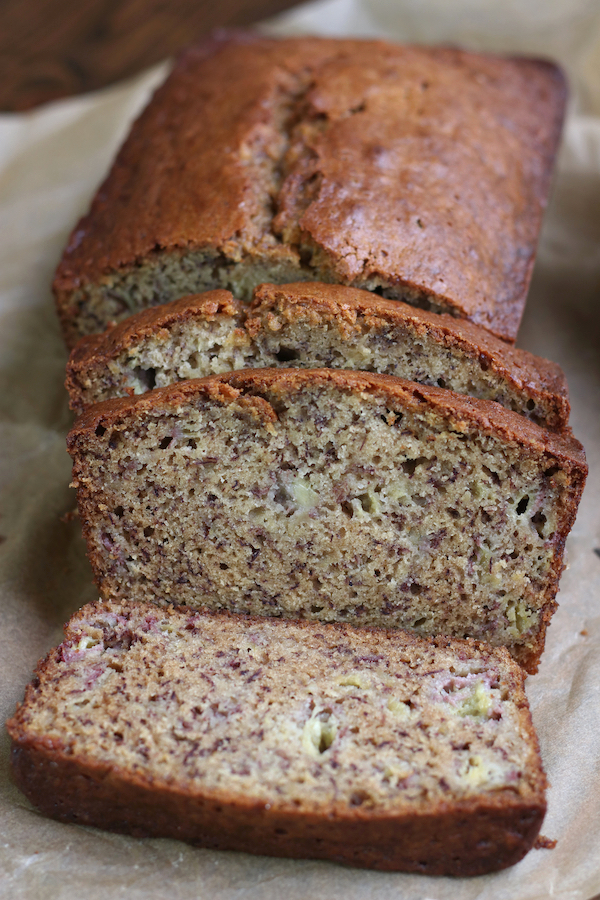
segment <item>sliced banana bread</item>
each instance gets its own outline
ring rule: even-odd
[[[546,782],[523,688],[523,673],[505,652],[480,643],[445,639],[421,640],[401,632],[210,614],[143,604],[100,603],[83,608],[66,627],[66,640],[44,660],[8,728],[13,741],[12,768],[18,785],[42,812],[58,819],[136,835],[178,838],[202,846],[278,856],[323,858],[357,866],[445,875],[479,875],[515,863],[531,848],[544,816]]]
[[[248,367],[346,368],[391,374],[425,384],[436,384],[467,395],[493,400],[543,425],[557,430],[566,426],[570,412],[565,377],[558,365],[512,347],[474,324],[448,316],[420,310],[398,301],[389,301],[363,290],[314,282],[278,286],[267,284],[257,287],[250,310],[234,300],[228,291],[213,291],[185,298],[138,313],[104,333],[80,339],[67,365],[67,384],[72,408],[80,412],[91,403],[144,391],[182,380]]]
[[[57,272],[54,287],[65,336],[70,346],[79,338],[143,308],[206,289],[225,288],[246,301],[257,283],[316,280],[376,289],[389,297],[473,320],[503,338],[514,342],[524,305],[563,115],[566,85],[556,66],[538,60],[498,58],[445,48],[394,45],[383,41],[295,38],[279,40],[252,34],[218,34],[186,52],[135,124],[88,213],[75,227]]]
[[[243,368],[256,366],[256,349],[244,326],[246,316],[245,305],[235,300],[229,291],[213,290],[141,311],[102,333],[82,337],[71,353],[66,370],[66,386],[69,393],[71,408],[80,413],[91,404],[113,398],[138,394],[179,381]]]
[[[68,439],[81,519],[95,578],[103,597],[176,603],[271,616],[315,619],[404,628],[426,635],[443,633],[503,645],[530,671],[535,671],[558,587],[565,540],[573,522],[587,471],[582,448],[568,432],[556,435],[493,403],[381,375],[338,370],[264,369],[237,372],[161,388],[139,397],[108,401],[90,408],[76,423]]]

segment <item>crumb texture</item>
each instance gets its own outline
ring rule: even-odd
[[[302,821],[310,818],[327,854],[328,830],[358,821],[364,846],[370,846],[370,823],[400,824],[400,858],[402,854],[402,825],[417,815],[423,822],[452,810],[477,837],[478,819],[502,811],[511,815],[517,832],[526,826],[517,851],[522,855],[536,836],[543,815],[545,780],[523,690],[523,674],[504,652],[465,642],[424,642],[403,634],[360,631],[346,627],[235,617],[158,608],[148,604],[101,604],[81,611],[67,629],[67,641],[48,658],[9,727],[16,744],[50,748],[50,756],[113,773],[106,781],[138,782],[148,792],[164,790],[229,808],[267,810],[266,819],[286,815],[302,846]],[[434,866],[446,848],[422,848],[427,863],[415,859],[412,866]],[[469,848],[466,855],[477,860],[478,848]],[[500,865],[507,847],[497,847]],[[442,840],[453,843],[449,832]]]
[[[526,666],[535,668],[560,576],[564,541],[573,519],[585,469],[581,461],[539,446],[545,432],[492,404],[461,400],[457,395],[380,376],[352,373],[262,370],[217,377],[157,392],[135,401],[115,401],[118,418],[105,420],[94,410],[70,438],[81,518],[101,594],[141,600],[147,597],[253,614],[407,628],[419,633],[470,636],[507,646]],[[504,425],[493,421],[502,412]]]
[[[139,393],[178,381],[249,367],[345,368],[388,374],[494,401],[554,430],[567,426],[569,407],[565,378],[557,365],[507,345],[470,323],[412,308],[403,303],[386,301],[367,292],[342,286],[317,284],[262,285],[256,290],[250,311],[234,305],[230,293],[213,291],[183,299],[130,318],[100,338],[84,339],[71,356],[67,378],[72,407],[79,411],[94,402]],[[211,298],[222,297],[220,306]]]

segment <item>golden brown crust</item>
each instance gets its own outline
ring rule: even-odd
[[[145,337],[195,316],[210,321],[220,315],[241,316],[244,305],[235,299],[230,291],[215,290],[183,297],[168,304],[143,310],[101,333],[85,336],[81,339],[71,353],[67,371],[85,369],[99,360],[105,361],[138,342]]]
[[[430,335],[439,345],[464,350],[471,354],[477,353],[483,366],[505,379],[518,390],[526,390],[534,397],[544,398],[547,403],[555,407],[552,427],[559,430],[567,425],[570,409],[566,379],[562,370],[556,363],[511,346],[473,323],[448,315],[418,309],[400,301],[391,301],[368,292],[343,286],[311,282],[283,285],[263,284],[256,289],[245,326],[252,337],[261,327],[260,316],[273,309],[282,310],[288,320],[309,314],[316,322],[347,322],[348,328],[352,328],[360,317],[368,327],[377,328],[382,326],[409,325],[415,336]]]
[[[89,490],[86,457],[98,436],[107,442],[113,430],[165,414],[180,414],[185,407],[204,397],[221,404],[246,405],[269,430],[276,424],[278,396],[289,398],[292,391],[301,394],[304,389],[329,385],[383,398],[387,409],[401,414],[411,411],[444,416],[449,431],[476,435],[479,442],[483,434],[518,446],[520,459],[530,459],[550,477],[558,469],[564,488],[564,499],[556,511],[557,519],[552,538],[552,551],[539,596],[539,618],[534,638],[511,645],[511,653],[529,673],[536,672],[544,644],[546,628],[556,607],[555,597],[561,573],[565,540],[573,524],[587,473],[583,449],[568,429],[559,434],[548,431],[492,402],[473,399],[434,387],[426,387],[389,376],[343,370],[262,369],[241,371],[173,385],[133,399],[127,398],[100,403],[86,411],[77,421],[68,437],[68,448],[74,460],[73,481],[80,488],[79,500],[84,536],[88,542],[88,553],[100,590],[104,595],[105,549],[95,543],[98,498],[93,487]]]
[[[63,326],[71,344],[78,332],[74,294],[116,272],[124,272],[168,254],[204,250],[222,270],[255,260],[294,267],[304,277],[385,289],[476,322],[503,338],[514,342],[524,303],[564,110],[565,86],[558,68],[537,60],[495,58],[443,48],[399,47],[385,42],[299,38],[280,41],[248,34],[216,36],[187,52],[136,123],[90,210],[74,230],[53,283]]]
[[[331,324],[347,342],[367,331],[394,337],[393,329],[399,329],[400,334],[409,334],[411,343],[419,344],[424,338],[434,341],[437,346],[459,354],[463,353],[483,370],[491,372],[500,384],[507,384],[521,400],[523,411],[527,412],[527,403],[537,411],[530,417],[557,431],[567,426],[570,409],[566,381],[560,366],[508,345],[480,327],[448,315],[434,313],[414,308],[400,301],[390,301],[363,290],[314,282],[282,285],[264,284],[256,288],[250,308],[234,300],[229,291],[212,291],[190,296],[140,312],[101,334],[82,338],[72,352],[67,367],[66,386],[71,398],[71,407],[80,413],[89,402],[85,386],[93,369],[103,370],[124,351],[150,337],[185,322],[210,321],[221,315],[233,318],[255,343],[269,333],[273,314],[279,317],[274,328],[280,328],[279,319],[289,326],[299,322],[308,322],[315,327]]]
[[[465,803],[451,810],[442,808],[425,816],[388,817],[366,823],[360,815],[342,822],[323,821],[322,817],[287,812],[273,813],[261,804],[252,805],[225,799],[215,800],[192,796],[167,785],[144,782],[120,772],[70,759],[61,749],[19,742],[16,736],[11,756],[14,780],[32,803],[46,815],[70,823],[93,826],[138,837],[170,837],[203,847],[293,858],[319,858],[357,867],[463,877],[491,873],[517,863],[531,848],[545,816],[545,804],[540,800],[515,800],[505,806],[499,800],[484,807]]]
[[[512,700],[520,710],[520,739],[531,748],[531,766],[518,786],[468,797],[426,801],[412,810],[392,812],[337,802],[328,815],[274,796],[272,804],[260,803],[234,789],[207,790],[201,783],[182,780],[175,776],[167,781],[151,772],[151,766],[133,771],[95,759],[93,754],[77,753],[56,738],[38,734],[30,726],[30,715],[43,683],[61,678],[65,646],[79,638],[78,623],[94,614],[122,612],[118,605],[105,602],[82,608],[65,627],[66,643],[55,649],[38,665],[33,682],[27,687],[25,699],[7,725],[12,741],[12,769],[17,785],[43,813],[57,819],[140,836],[171,837],[201,846],[296,858],[323,858],[354,866],[437,875],[470,876],[498,870],[518,862],[533,845],[546,811],[545,792],[547,785],[523,687],[523,676],[505,652],[475,641],[440,638],[425,640],[400,632],[300,622],[274,622],[275,629],[300,628],[310,639],[317,631],[343,639],[352,635],[367,654],[375,641],[379,651],[404,644],[418,657],[421,648],[449,648],[461,660],[480,655],[486,665],[495,662]],[[202,628],[202,619],[211,613],[170,608],[160,613],[174,617],[184,615],[190,627]],[[248,629],[261,627],[263,620],[244,616]],[[224,623],[237,619],[224,612],[217,617]]]
[[[92,369],[105,366],[120,353],[151,335],[155,335],[164,330],[170,330],[178,324],[195,317],[209,322],[220,316],[242,319],[243,304],[236,300],[228,290],[212,290],[201,294],[183,297],[171,303],[143,310],[101,333],[84,336],[78,341],[70,355],[66,369],[65,386],[70,396],[71,408],[81,413],[85,405],[83,399],[86,382]]]
[[[135,409],[144,410],[176,408],[193,397],[204,393],[226,403],[242,394],[253,394],[268,390],[302,389],[303,385],[332,383],[354,390],[386,394],[391,404],[396,400],[409,407],[415,408],[424,402],[459,422],[464,416],[465,424],[484,433],[491,433],[527,444],[537,451],[542,450],[570,463],[573,469],[587,474],[584,449],[568,428],[560,433],[551,432],[493,402],[472,398],[432,386],[419,385],[393,376],[347,370],[250,369],[174,384],[134,398],[127,397],[102,402],[86,410],[76,421],[67,439],[69,448],[84,431],[93,431],[98,427],[111,428]]]

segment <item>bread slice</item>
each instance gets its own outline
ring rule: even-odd
[[[79,412],[94,402],[141,392],[182,380],[248,367],[345,368],[391,374],[425,384],[437,385],[472,396],[493,400],[555,431],[566,427],[570,410],[565,376],[556,364],[513,348],[474,324],[448,316],[420,310],[398,301],[385,300],[367,291],[316,282],[258,286],[250,309],[235,301],[228,291],[210,291],[138,313],[105,333],[82,338],[72,353],[67,368],[67,384],[72,408]]]
[[[141,311],[102,333],[82,337],[70,355],[66,371],[66,382],[71,408],[80,413],[89,405],[109,399],[138,394],[179,381],[249,367],[256,366],[256,349],[245,328],[246,305],[234,299],[228,290],[212,290]]]
[[[133,127],[91,209],[73,231],[54,280],[58,310],[69,347],[83,334],[95,333],[145,307],[208,289],[223,288],[248,301],[257,283],[311,280],[347,284],[476,322],[503,339],[514,341],[522,314],[560,131],[566,94],[563,76],[555,66],[538,60],[506,59],[447,48],[400,46],[381,41],[298,38],[279,40],[258,35],[220,33],[186,52]]]
[[[68,438],[80,515],[96,582],[104,598],[167,601],[254,614],[405,628],[420,634],[468,636],[505,646],[530,671],[535,671],[557,591],[565,540],[573,521],[587,471],[582,449],[569,433],[556,435],[495,404],[381,375],[337,370],[248,370],[182,383],[138,396],[92,406],[76,423]]]
[[[66,627],[66,640],[44,660],[8,728],[13,742],[13,770],[18,786],[43,813],[58,819],[141,836],[172,837],[207,847],[281,856],[323,858],[356,866],[444,875],[480,875],[517,862],[532,845],[544,817],[546,783],[523,687],[523,673],[505,652],[476,642],[417,639],[404,633],[213,614],[141,604],[101,603],[84,607]]]

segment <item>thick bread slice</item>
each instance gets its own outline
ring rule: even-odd
[[[81,338],[71,355],[67,368],[67,384],[72,408],[79,412],[94,402],[141,393],[173,382],[248,367],[348,368],[394,375],[421,383],[443,386],[460,393],[495,401],[555,431],[566,426],[570,410],[565,376],[556,364],[510,346],[476,325],[450,316],[420,310],[399,301],[388,301],[366,291],[337,285],[306,282],[279,286],[267,284],[257,287],[250,309],[235,301],[228,291],[210,291],[140,312],[101,334]]]
[[[96,580],[103,597],[181,603],[284,618],[309,618],[413,629],[417,633],[476,637],[506,647],[530,671],[535,671],[558,587],[565,540],[573,522],[587,471],[582,448],[569,433],[553,434],[496,404],[386,376],[338,370],[246,370],[188,382],[91,407],[75,425],[68,439],[82,525]]]
[[[186,52],[135,124],[88,213],[75,227],[58,269],[53,288],[68,345],[143,308],[203,290],[225,287],[245,301],[258,283],[317,280],[376,290],[391,298],[472,320],[506,340],[514,341],[524,306],[567,95],[561,72],[552,64],[530,59],[508,59],[436,47],[400,46],[381,41],[294,38],[281,40],[250,34],[219,34]]]
[[[480,875],[517,862],[532,846],[544,816],[546,782],[523,688],[523,673],[505,652],[479,643],[444,639],[420,640],[404,633],[193,612],[144,604],[101,603],[83,608],[66,627],[66,640],[44,660],[8,728],[13,741],[13,770],[18,786],[43,813],[58,819],[141,836],[175,837],[202,846],[281,856],[322,858],[357,866],[445,875]]]

